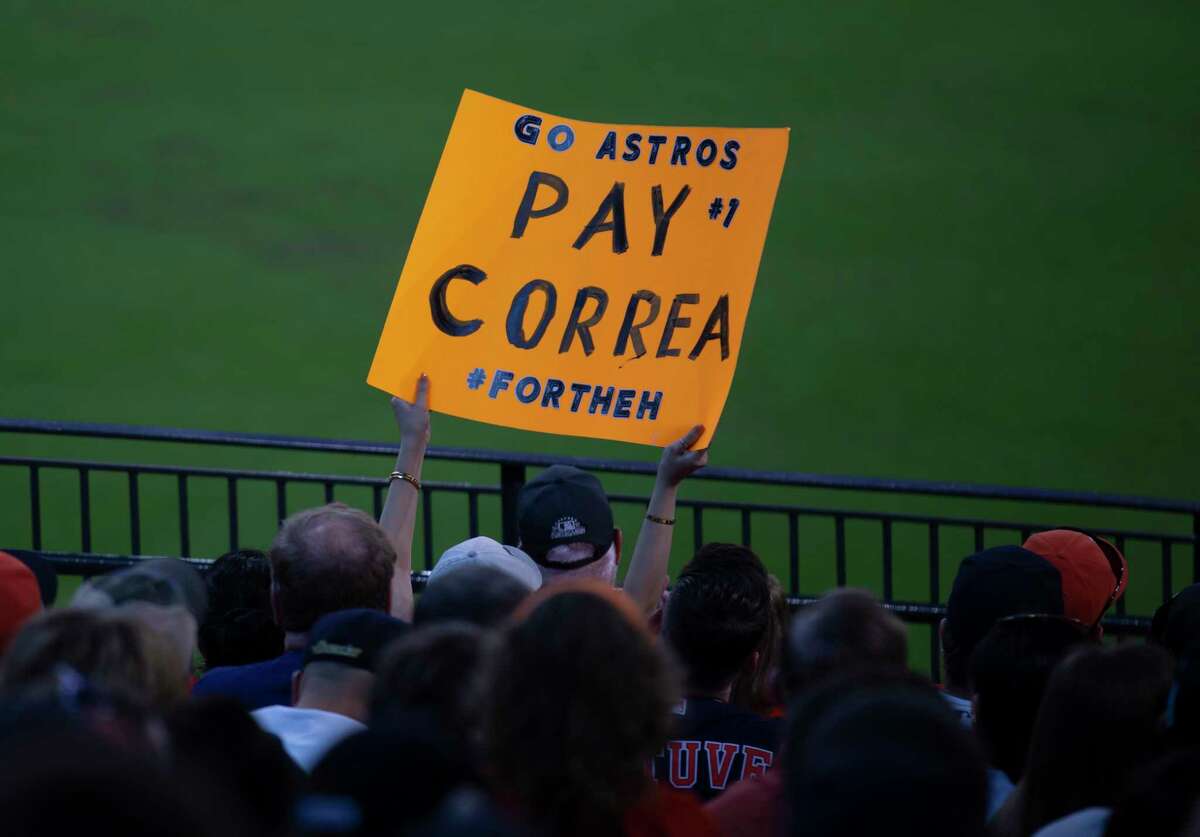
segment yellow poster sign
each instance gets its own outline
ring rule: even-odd
[[[768,225],[787,151],[788,130],[673,127],[588,123],[539,112],[469,90],[464,92],[406,261],[367,380],[372,386],[410,399],[420,373],[431,377],[431,408],[452,415],[522,429],[661,445],[681,436],[695,423],[706,426],[702,447],[717,427],[732,381]]]

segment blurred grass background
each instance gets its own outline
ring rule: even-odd
[[[938,479],[1195,498],[1200,495],[1200,414],[1198,118],[1200,114],[1200,5],[1181,2],[944,3],[652,2],[623,6],[530,2],[510,4],[93,2],[0,1],[0,252],[3,256],[0,373],[4,415],[387,440],[393,436],[386,398],[363,383],[401,264],[462,88],[472,88],[579,120],[792,127],[791,146],[733,390],[712,452],[713,464],[847,474]],[[386,461],[6,437],[4,452],[381,474]],[[653,460],[650,448],[523,433],[436,416],[433,443]],[[96,550],[129,549],[122,479],[95,477]],[[77,490],[71,477],[46,475],[47,547],[78,546]],[[177,552],[173,482],[145,481],[145,552]],[[20,547],[30,537],[25,472],[0,468],[0,542]],[[222,485],[194,488],[193,553],[214,555],[226,546]],[[924,540],[897,532],[897,596],[925,597]],[[242,542],[265,546],[274,528],[273,489],[243,491]],[[829,532],[804,532],[803,587],[815,593],[832,582]],[[1035,514],[1090,525],[1162,525],[1187,533],[1186,521],[1048,510]],[[1158,600],[1156,546],[1135,566],[1130,605],[1143,612]],[[466,513],[448,500],[437,505],[438,550],[460,538]],[[974,513],[981,505],[865,498],[859,506]],[[877,548],[852,551],[851,582],[879,585]],[[779,527],[765,521],[754,540],[773,567],[783,568]],[[943,591],[970,543],[944,539]],[[738,499],[798,500],[796,492],[737,491]],[[433,465],[429,476],[481,478],[483,471]],[[647,490],[646,481],[613,480],[613,490]],[[1000,506],[987,514],[1033,516],[1030,508]],[[810,503],[842,503],[848,498],[808,492]],[[622,519],[632,539],[640,514],[631,507]],[[321,499],[293,489],[293,508]],[[690,496],[714,496],[715,487],[694,485]],[[1191,580],[1182,550],[1176,580]],[[681,536],[676,566],[691,545]]]

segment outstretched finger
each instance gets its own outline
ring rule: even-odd
[[[414,401],[414,405],[422,409],[428,409],[429,377],[423,373],[418,379]]]
[[[694,425],[677,443],[681,450],[687,450],[692,447],[704,432],[704,425]]]

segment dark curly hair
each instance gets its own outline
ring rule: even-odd
[[[688,689],[700,693],[718,690],[728,686],[762,643],[771,621],[771,591],[767,574],[759,558],[749,548],[731,544],[711,543],[702,547],[683,569],[671,590],[664,615],[663,634],[685,669]]]
[[[502,796],[513,798],[532,822],[553,834],[597,835],[621,833],[624,814],[652,789],[645,765],[660,750],[668,737],[670,713],[679,696],[672,666],[646,630],[633,607],[625,607],[619,591],[581,582],[536,597],[525,619],[508,630],[490,672],[490,703],[484,723],[489,773]]]
[[[205,573],[209,604],[207,616],[198,629],[197,644],[208,668],[240,665],[272,659],[282,653],[284,636],[282,629],[274,623],[270,600],[271,579],[269,562],[266,554],[258,550],[247,549],[229,552],[216,559]]]

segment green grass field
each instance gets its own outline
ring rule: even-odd
[[[386,399],[363,380],[460,92],[466,86],[570,117],[596,121],[791,126],[791,147],[734,385],[712,456],[714,464],[1193,497],[1200,495],[1200,344],[1195,323],[1200,294],[1200,193],[1195,140],[1200,108],[1200,7],[1193,3],[1019,2],[988,9],[945,3],[644,3],[622,7],[553,3],[99,3],[4,0],[0,20],[0,255],[3,259],[2,414],[14,416],[381,439],[392,436]],[[531,435],[438,416],[434,443],[635,458],[655,458],[650,448]],[[380,472],[387,463],[161,450],[158,459]],[[0,469],[0,542],[29,538],[24,473]],[[121,483],[98,482],[97,550],[128,549]],[[77,546],[72,482],[47,479],[48,546]],[[7,437],[7,453],[68,452],[109,459],[131,447]],[[192,521],[198,552],[222,548],[220,497]],[[921,598],[926,570],[898,555],[903,590]],[[149,513],[172,511],[173,486],[143,487]],[[147,550],[171,551],[171,525],[148,521]],[[818,590],[831,576],[820,552],[805,582]],[[264,543],[272,524],[245,524],[244,540]],[[945,545],[946,574],[968,545]],[[447,506],[437,516],[454,524],[463,516]],[[851,581],[876,581],[866,564]]]

